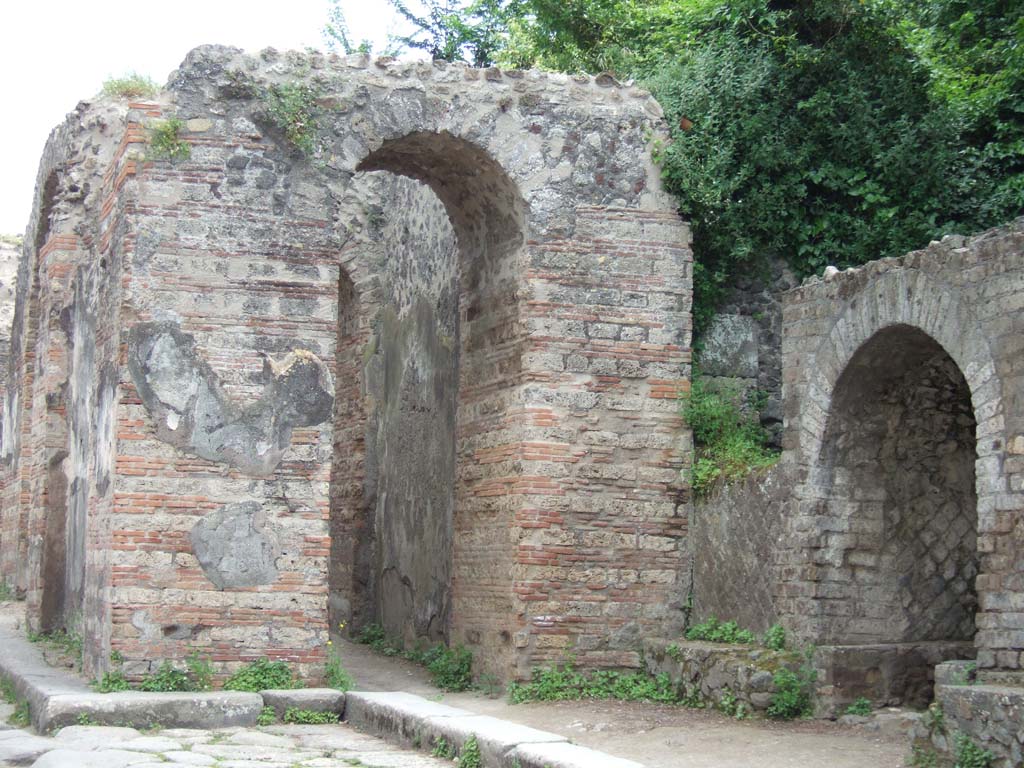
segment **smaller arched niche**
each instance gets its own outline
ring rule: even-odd
[[[977,497],[975,483],[975,421],[970,392],[962,372],[942,346],[924,332],[907,325],[895,325],[877,332],[855,352],[836,384],[821,455],[827,490],[827,507],[817,560],[823,577],[819,586],[824,623],[822,641],[842,644],[909,643],[971,640],[975,631],[977,555]]]

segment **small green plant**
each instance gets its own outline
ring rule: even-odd
[[[938,763],[938,757],[934,750],[927,749],[919,745],[913,745],[911,749],[911,754],[907,762],[910,768],[936,768]]]
[[[665,650],[667,656],[672,659],[678,662],[682,660],[683,652],[681,648],[678,644],[672,643],[667,646]]]
[[[80,712],[76,718],[76,724],[82,726],[94,726],[100,724],[87,712]]]
[[[451,760],[456,756],[456,751],[453,745],[450,745],[444,737],[438,737],[435,741],[431,754],[434,757]]]
[[[131,72],[121,77],[104,80],[102,90],[105,95],[121,98],[154,98],[159,92],[159,86],[150,78],[135,72]]]
[[[6,581],[0,581],[0,602],[8,602],[16,600],[16,594]]]
[[[138,690],[150,692],[184,692],[194,690],[194,686],[186,671],[175,668],[170,661],[165,660],[156,671],[143,676],[138,685]]]
[[[809,716],[812,709],[812,696],[817,674],[811,664],[811,651],[806,651],[804,662],[797,671],[786,668],[779,668],[772,677],[775,690],[770,699],[766,714],[773,719],[788,720]]]
[[[463,744],[458,763],[460,768],[481,768],[482,764],[482,759],[479,745],[475,734],[471,734],[467,740]]]
[[[699,497],[707,496],[718,481],[730,482],[741,478],[756,470],[768,467],[775,463],[779,455],[766,447],[768,435],[759,422],[756,409],[752,404],[745,408],[741,406],[741,397],[738,392],[720,387],[709,387],[695,371],[689,394],[683,398],[683,415],[692,430],[696,450],[691,476],[691,484],[695,495]]]
[[[384,628],[377,624],[367,624],[355,635],[354,640],[358,643],[367,645],[377,652],[389,657],[400,656],[410,661],[426,666],[434,684],[445,691],[458,692],[469,690],[473,687],[472,674],[472,663],[473,659],[471,651],[460,646],[452,648],[439,644],[423,649],[403,650],[399,641],[388,637]]]
[[[205,657],[200,657],[198,651],[194,650],[186,657],[186,664],[188,668],[192,686],[192,690],[200,692],[204,691],[208,691],[212,689],[213,670],[209,659]]]
[[[765,633],[762,643],[768,649],[776,651],[781,651],[785,650],[786,644],[786,633],[784,628],[781,624],[775,623]]]
[[[995,759],[994,753],[980,747],[965,734],[961,732],[956,732],[953,737],[955,763],[953,768],[990,768]]]
[[[181,160],[187,160],[191,154],[191,145],[180,137],[180,133],[185,124],[177,118],[170,118],[166,120],[154,123],[150,129],[149,148],[146,159],[157,160],[167,160],[174,162]]]
[[[714,616],[705,621],[695,625],[686,632],[686,639],[733,644],[754,644],[755,636],[751,631],[739,628],[734,621],[720,622]]]
[[[257,718],[257,726],[266,726],[273,725],[277,719],[275,709],[271,706],[264,706]]]
[[[0,694],[8,704],[15,704],[18,700],[16,688],[11,680],[7,678],[0,678]]]
[[[977,662],[970,662],[957,669],[950,682],[951,685],[972,685],[976,684]]]
[[[27,636],[30,642],[43,644],[54,650],[71,658],[78,669],[81,669],[82,662],[83,644],[81,635],[76,632],[62,629],[46,633],[41,633],[29,631]]]
[[[339,722],[339,717],[337,713],[326,711],[318,711],[288,707],[283,716],[283,722],[289,724],[303,724],[307,725],[320,724],[333,724]]]
[[[282,131],[286,139],[306,156],[312,156],[317,151],[315,114],[317,94],[310,86],[295,84],[272,85],[267,91],[263,100],[266,111],[271,120],[278,129]]]
[[[252,692],[273,689],[286,689],[299,687],[300,683],[295,678],[289,666],[284,661],[271,661],[266,658],[261,658],[236,671],[224,684],[224,690],[230,690]]]
[[[131,685],[120,670],[105,672],[102,677],[93,682],[92,686],[98,693],[109,693],[130,690]]]
[[[942,705],[938,702],[932,702],[922,716],[922,721],[930,735],[941,734],[946,734],[946,729]]]
[[[328,687],[343,691],[350,691],[354,686],[354,682],[351,676],[344,667],[340,658],[336,653],[330,653],[327,660],[325,668],[325,681]]]
[[[509,697],[511,702],[516,704],[531,701],[548,701],[590,699],[610,699],[630,701],[647,701],[667,703],[678,701],[678,695],[667,674],[653,676],[638,672],[619,672],[611,670],[600,670],[588,673],[577,671],[570,662],[562,666],[556,666],[534,669],[530,681],[522,683],[514,682],[509,686]]]
[[[872,704],[870,700],[864,697],[859,697],[845,709],[845,714],[860,716],[869,716],[872,714],[873,710]]]
[[[734,693],[727,688],[723,693],[719,701],[718,706],[719,711],[728,716],[740,720],[744,719],[749,714],[745,703],[738,700]]]
[[[8,720],[9,724],[19,727],[28,727],[31,723],[31,714],[28,702],[24,700],[18,700],[15,706],[14,712],[9,716]]]
[[[445,691],[458,692],[469,690],[472,686],[472,653],[466,648],[459,646],[451,648],[439,644],[427,650],[423,655],[423,660],[434,684]]]

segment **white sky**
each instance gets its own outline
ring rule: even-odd
[[[330,8],[329,0],[0,0],[0,168],[0,234],[22,234],[29,216],[38,162],[49,133],[80,100],[98,93],[104,80],[134,71],[162,84],[194,46],[209,43],[231,45],[252,51],[271,46],[280,49],[325,48],[321,32]],[[369,38],[380,51],[396,18],[386,0],[341,0],[354,42]]]

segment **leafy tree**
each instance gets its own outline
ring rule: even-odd
[[[414,12],[401,0],[388,0],[415,29],[400,42],[438,58],[573,71],[609,71],[644,82],[665,107],[672,141],[660,152],[664,181],[695,228],[695,319],[698,332],[705,326],[737,274],[759,269],[769,256],[785,258],[801,275],[817,272],[829,263],[842,267],[904,252],[952,230],[975,231],[1024,212],[1024,4],[1016,0],[479,0],[463,6],[452,0],[426,0],[425,13]]]

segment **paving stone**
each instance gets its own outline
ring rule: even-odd
[[[7,763],[14,764],[26,762],[52,749],[55,745],[52,740],[32,735],[24,731],[14,731],[14,735],[8,736],[0,741],[0,763]]]
[[[32,764],[32,768],[123,768],[152,762],[152,756],[144,753],[115,750],[86,751],[69,749],[53,749],[40,757]]]
[[[228,737],[223,743],[254,746],[262,746],[286,748],[295,748],[296,744],[295,740],[286,736],[258,731],[241,731]]]
[[[108,747],[114,742],[123,742],[141,737],[141,733],[137,729],[125,727],[109,726],[86,726],[74,725],[62,728],[53,736],[61,747],[82,749]]]
[[[212,765],[217,761],[214,757],[190,751],[170,751],[162,754],[169,762],[190,766],[208,766]]]
[[[153,753],[181,750],[183,745],[180,741],[160,736],[142,736],[135,739],[113,742],[107,745],[110,749],[120,749],[140,752]]]

